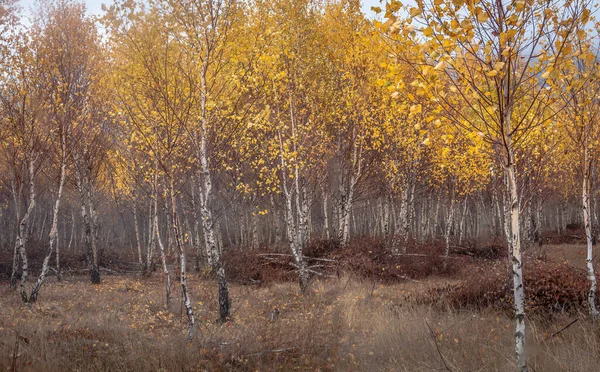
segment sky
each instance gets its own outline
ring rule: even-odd
[[[83,0],[86,4],[89,13],[92,14],[98,15],[102,13],[101,7],[103,3],[109,4],[113,1],[109,0]],[[38,2],[35,0],[20,0],[19,2],[21,7],[23,8],[23,15],[31,14],[31,10],[36,8]],[[368,15],[372,15],[370,8],[373,6],[379,6],[383,9],[386,7],[380,3],[380,0],[360,0],[363,5],[363,11]],[[386,0],[382,0],[384,5]]]
[[[90,14],[95,14],[97,15],[102,13],[101,7],[103,3],[110,3],[112,0],[84,0],[85,3]],[[22,9],[24,15],[31,14],[33,10],[37,7],[39,2],[35,0],[20,0],[19,3]],[[370,1],[372,0],[367,0]]]

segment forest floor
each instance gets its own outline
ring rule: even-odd
[[[84,277],[69,277],[58,283],[53,277],[43,286],[40,301],[30,308],[21,305],[18,294],[10,290],[5,282],[0,287],[0,369],[15,371],[51,370],[56,371],[202,371],[308,370],[335,371],[513,371],[513,321],[508,312],[496,309],[477,311],[426,305],[418,300],[437,288],[460,282],[464,278],[435,276],[389,284],[343,275],[338,278],[312,282],[310,293],[299,295],[296,282],[284,282],[261,286],[230,285],[233,308],[232,320],[224,324],[217,323],[216,282],[190,275],[190,289],[197,321],[196,335],[192,342],[185,342],[186,319],[177,287],[170,310],[164,307],[164,284],[158,273],[150,278],[135,276],[104,276],[102,285],[90,285]],[[590,323],[582,311],[528,316],[529,363],[532,371],[597,371],[600,364],[600,325]],[[582,246],[578,245],[544,246],[544,250],[551,260],[580,266]],[[273,308],[279,309],[279,316],[272,321],[269,316]]]

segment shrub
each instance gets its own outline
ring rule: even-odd
[[[587,292],[589,285],[584,271],[567,265],[535,260],[528,260],[524,266],[524,276],[526,311],[530,313],[538,313],[547,314],[557,312],[569,312],[583,310],[587,305]],[[503,262],[472,269],[468,278],[460,283],[430,290],[425,297],[418,300],[418,302],[459,309],[466,309],[481,310],[487,308],[493,308],[512,311],[513,305],[512,278],[507,264]]]
[[[284,256],[280,256],[275,259],[271,259],[267,256],[260,256],[268,253],[261,251],[252,251],[245,249],[231,249],[224,252],[223,259],[228,279],[233,282],[243,284],[265,284],[273,282],[279,282],[291,280],[295,280],[296,277],[292,269],[291,262],[291,257]]]
[[[389,250],[385,241],[381,239],[361,237],[354,240],[342,248],[333,240],[316,240],[310,243],[304,253],[307,265],[317,271],[327,275],[339,275],[343,270],[361,278],[374,279],[387,283],[403,281],[409,278],[418,279],[433,275],[450,275],[456,273],[461,265],[469,257],[444,259],[442,255],[443,247],[438,245],[424,245],[418,248],[418,254],[396,255]],[[230,249],[223,254],[228,278],[233,282],[245,284],[266,284],[271,282],[294,281],[298,278],[293,266],[291,255],[283,254],[275,254],[263,251],[250,251],[246,249]]]
[[[467,255],[474,258],[480,259],[495,260],[505,258],[507,254],[506,247],[503,246],[497,243],[486,243],[481,245],[476,242],[468,242],[466,247],[456,247],[452,249],[452,254],[463,255]]]
[[[304,255],[310,257],[322,258],[330,255],[335,253],[340,247],[340,245],[338,241],[334,239],[313,239],[304,250]]]
[[[388,245],[382,239],[362,238],[351,242],[345,247],[334,254],[333,258],[337,260],[343,269],[351,272],[360,277],[377,279],[384,282],[398,282],[408,278],[417,279],[433,275],[449,275],[457,272],[461,261],[454,258],[445,260],[442,256],[443,247],[436,245],[421,245],[416,253],[404,255],[400,254],[394,254],[388,249]]]
[[[583,229],[573,228],[576,226],[570,226],[573,227],[569,229],[563,234],[559,234],[554,231],[547,231],[543,233],[542,240],[543,244],[557,245],[566,244],[570,244],[585,243],[585,232]]]

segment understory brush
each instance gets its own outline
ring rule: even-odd
[[[218,323],[216,285],[213,281],[190,278],[190,288],[197,320],[197,333],[192,342],[185,342],[185,313],[176,296],[170,309],[165,308],[163,283],[156,274],[150,278],[127,276],[110,276],[100,285],[90,286],[85,278],[70,278],[61,282],[49,281],[38,303],[30,308],[21,305],[17,295],[4,284],[0,288],[0,369],[22,371],[50,370],[55,371],[77,370],[94,371],[116,370],[213,371],[239,371],[308,369],[312,370],[417,371],[445,370],[458,371],[513,371],[513,321],[506,312],[490,308],[442,307],[421,303],[417,300],[430,295],[434,290],[463,280],[430,275],[427,279],[388,283],[344,275],[335,279],[313,280],[309,293],[299,294],[295,283],[285,282],[262,286],[232,285],[233,314],[231,322]],[[595,371],[600,361],[600,328],[579,311],[555,313],[550,322],[545,315],[532,312],[528,317],[531,366],[538,371]]]

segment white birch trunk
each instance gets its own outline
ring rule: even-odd
[[[258,212],[257,214],[258,208],[254,206],[253,207],[251,213],[251,217],[252,239],[251,249],[256,250],[259,248],[259,243],[258,222]]]
[[[329,211],[328,202],[328,195],[324,190],[322,191],[323,205],[324,225],[323,229],[325,239],[330,239],[329,214],[328,211]]]
[[[467,212],[467,208],[468,198],[465,197],[464,201],[463,202],[463,208],[459,225],[459,246],[462,246],[463,238],[465,234],[465,221]]]
[[[200,137],[198,140],[198,132],[195,133],[196,149],[196,155],[200,162],[200,174],[198,178],[200,182],[200,205],[204,236],[207,253],[208,261],[213,270],[216,274],[219,287],[219,319],[223,322],[229,318],[230,314],[230,302],[227,282],[224,268],[222,264],[215,229],[215,224],[212,207],[213,207],[213,198],[212,181],[208,156],[208,134],[209,126],[207,106],[207,99],[208,89],[206,79],[208,68],[207,64],[209,59],[207,54],[202,67],[200,92],[201,106]]]
[[[492,192],[492,209],[493,213],[492,214],[491,220],[492,236],[495,241],[500,235],[500,227],[502,224],[502,214],[495,186]]]
[[[144,263],[144,272],[148,275],[150,275],[150,271],[152,267],[153,263],[154,252],[156,236],[154,228],[154,198],[155,192],[153,189],[152,197],[149,204],[148,217],[148,234],[149,232],[148,241],[148,248],[146,254],[146,259]]]
[[[409,187],[407,183],[402,191],[402,195],[400,207],[399,219],[398,223],[400,230],[399,238],[396,242],[396,250],[398,250],[398,245],[402,245],[401,249],[402,253],[406,253],[407,245],[409,234],[409,228],[410,224],[409,217]]]
[[[383,200],[383,212],[382,225],[383,225],[382,229],[382,233],[385,240],[387,242],[390,236],[390,198],[384,197]]]
[[[302,254],[302,248],[293,216],[292,199],[288,192],[284,190],[284,194],[286,201],[286,223],[288,240],[296,266],[299,272],[299,284],[302,293],[308,288],[308,273],[306,270],[304,260]]]
[[[591,184],[590,176],[592,164],[589,158],[587,145],[584,149],[584,165],[582,199],[582,205],[583,217],[585,228],[587,248],[586,264],[587,268],[587,276],[590,283],[590,287],[588,291],[588,303],[590,315],[593,319],[597,319],[600,313],[596,307],[596,292],[597,282],[594,270],[593,261],[593,239],[591,221],[590,183]]]
[[[299,236],[299,241],[301,248],[304,248],[307,244],[310,237],[309,235],[310,231],[310,208],[312,201],[307,192],[306,187],[302,187],[301,195],[302,195],[300,207]]]
[[[100,284],[100,273],[98,265],[98,260],[96,243],[94,235],[94,219],[91,201],[90,180],[88,176],[84,174],[84,167],[81,163],[78,155],[75,149],[72,149],[72,156],[75,166],[76,184],[80,198],[81,215],[84,226],[84,235],[87,259],[90,267],[90,279],[93,284]]]
[[[48,214],[44,211],[43,212],[43,218],[41,228],[39,231],[39,233],[38,240],[42,240],[44,233],[46,222]],[[42,209],[41,207],[40,209]]]
[[[509,261],[512,261],[512,250],[513,248],[511,230],[511,220],[510,197],[511,199],[509,186],[508,175],[505,175],[504,179],[505,185],[505,192],[503,198],[503,215],[504,219],[503,222],[505,237],[507,241],[509,249],[508,255]]]
[[[455,202],[454,191],[450,191],[450,204],[449,208],[445,234],[445,249],[444,256],[448,258],[450,251],[450,237],[454,223],[455,206]]]
[[[142,250],[141,243],[140,233],[139,229],[137,211],[137,204],[136,195],[135,191],[132,192],[133,202],[133,208],[134,226],[136,242],[138,257],[138,261],[140,266],[143,266]]]
[[[57,281],[61,281],[62,279],[61,269],[60,264],[60,242],[59,235],[57,235],[56,238],[56,256],[55,254],[56,262],[56,273]],[[63,229],[64,227],[64,222],[63,224]]]
[[[72,245],[74,239],[75,233],[75,218],[73,209],[71,209],[71,231],[69,237],[69,241],[68,243],[67,250],[71,251]]]
[[[533,228],[532,221],[533,215],[531,206],[532,200],[527,201],[527,207],[525,208],[525,212],[523,217],[524,219],[524,232],[525,236],[524,243],[524,249],[530,248],[533,240]]]
[[[166,259],[165,248],[161,238],[160,233],[158,217],[158,206],[156,203],[155,205],[153,223],[153,229],[155,233],[155,238],[157,243],[159,247],[161,261],[165,278],[166,302],[166,306],[168,309],[170,305],[171,295],[171,284],[170,275],[167,264]]]
[[[169,201],[167,197],[165,195],[164,202],[164,206],[166,222],[166,236],[165,247],[166,253],[167,251],[170,256],[173,252],[173,247],[171,233],[171,229],[167,227],[172,226],[172,221],[170,212]],[[165,180],[165,184],[167,185],[169,184],[167,180]],[[170,194],[170,192],[168,189],[166,194]]]
[[[88,174],[88,176],[86,183],[88,185],[87,190],[88,197],[87,199],[89,212],[91,217],[90,221],[91,231],[91,235],[92,257],[93,258],[92,283],[96,284],[100,284],[100,274],[98,258],[98,246],[99,240],[98,235],[99,231],[98,222],[98,217],[93,197],[94,195],[94,186]]]
[[[196,255],[195,261],[195,265],[196,271],[200,272],[202,254],[200,242],[200,232],[198,210],[196,195],[194,190],[197,186],[196,180],[194,176],[194,180],[191,188],[192,206],[192,214],[194,230],[195,235],[193,241],[194,248]]]
[[[439,190],[437,194],[434,214],[433,219],[431,226],[430,233],[430,238],[435,239],[438,230],[439,220],[439,213],[441,201],[441,190]]]
[[[272,222],[274,226],[274,232],[273,243],[277,246],[281,244],[282,240],[282,235],[281,220],[282,220],[279,209],[275,203],[273,196],[271,194],[270,199],[271,204],[273,221]]]
[[[515,314],[515,350],[517,362],[517,370],[522,371],[527,371],[526,355],[525,344],[526,340],[525,311],[525,302],[523,278],[520,233],[519,198],[516,179],[516,172],[514,162],[514,156],[509,142],[508,155],[508,164],[506,167],[508,185],[509,197],[510,231],[510,238],[509,242],[512,254],[511,261],[512,265],[513,287]]]
[[[282,174],[281,177],[283,192],[285,200],[285,218],[288,241],[295,265],[299,273],[299,284],[301,292],[305,292],[308,287],[309,278],[303,257],[301,239],[298,235],[298,224],[294,221],[293,198],[288,186],[287,181],[288,178],[286,170],[287,166],[285,161],[282,137],[280,133],[279,135],[281,169]],[[294,184],[296,188],[299,183],[296,182]],[[294,192],[299,193],[297,189]]]
[[[165,286],[166,306],[167,310],[170,306],[171,296],[171,282],[170,275],[167,264],[166,259],[165,248],[162,241],[160,233],[159,224],[158,214],[159,210],[158,205],[158,175],[157,162],[155,161],[154,179],[153,192],[152,196],[154,205],[153,206],[153,226],[154,238],[157,243],[159,247],[160,256],[164,274],[165,280]]]
[[[410,182],[411,186],[409,194],[408,205],[408,218],[406,222],[405,231],[406,235],[406,241],[407,243],[411,233],[411,225],[413,229],[412,228],[413,237],[417,230],[417,223],[415,203],[415,195],[416,181]]]
[[[52,220],[51,229],[49,235],[49,243],[48,252],[43,262],[41,273],[38,278],[32,289],[28,303],[35,303],[38,298],[40,290],[49,269],[49,262],[52,255],[55,242],[57,245],[58,233],[58,223],[59,209],[62,196],[66,170],[67,155],[66,140],[66,133],[63,133],[61,137],[61,143],[62,155],[58,189],[56,198],[52,212]]]
[[[21,298],[24,303],[28,303],[28,294],[25,285],[27,281],[29,272],[28,262],[25,245],[26,241],[25,235],[26,233],[27,223],[32,213],[36,203],[35,178],[35,158],[32,153],[28,162],[29,180],[29,186],[30,190],[28,207],[24,215],[19,222],[16,243],[16,248],[18,251],[21,259],[22,271],[20,285],[20,290]]]
[[[170,174],[170,186],[169,184],[170,194],[172,223],[172,228],[179,255],[180,267],[180,283],[182,291],[182,296],[183,304],[186,309],[186,314],[188,318],[188,333],[187,337],[188,341],[192,341],[195,330],[195,320],[194,313],[190,298],[187,281],[186,260],[185,252],[182,245],[176,203],[173,176]]]
[[[422,244],[425,241],[429,227],[430,222],[429,220],[428,207],[431,203],[430,202],[430,194],[425,201],[425,198],[422,202],[421,209],[420,223],[421,223],[419,235],[419,240]]]
[[[568,216],[567,202],[568,201],[564,200],[561,205],[561,214],[562,218],[561,221],[560,232],[563,234],[567,234]]]
[[[535,230],[534,237],[535,235],[535,240],[538,244],[540,247],[542,244],[542,207],[543,209],[541,195],[538,194],[536,204]]]

